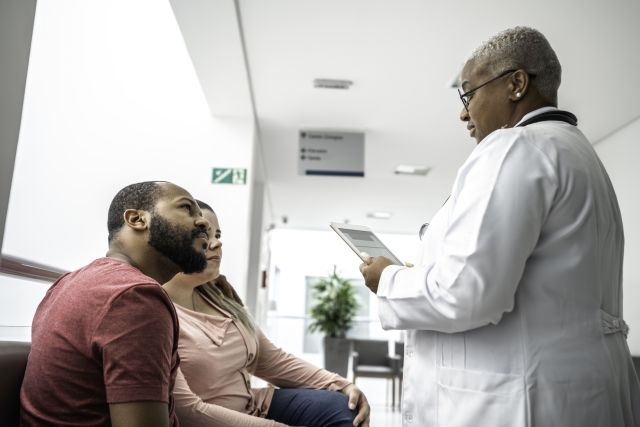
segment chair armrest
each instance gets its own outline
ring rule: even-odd
[[[358,352],[353,351],[351,354],[352,367],[355,369],[358,366],[359,362],[359,356]]]
[[[398,355],[390,355],[392,356],[387,356],[388,363],[389,365],[393,370],[395,372],[399,373],[401,369],[402,365],[402,357]]]

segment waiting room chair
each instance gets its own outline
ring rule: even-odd
[[[353,381],[355,385],[357,377],[367,377],[391,379],[392,383],[392,407],[395,407],[395,381],[399,376],[399,357],[395,355],[389,356],[388,343],[386,340],[373,340],[355,339],[351,341],[353,346],[352,357]]]
[[[0,341],[0,425],[8,427],[15,427],[19,426],[20,401],[20,391],[26,367],[28,355],[31,347],[30,343],[26,342]]]

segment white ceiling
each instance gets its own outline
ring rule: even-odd
[[[449,85],[471,51],[484,40],[503,29],[517,25],[526,25],[541,29],[557,52],[563,67],[563,83],[560,88],[559,106],[577,114],[582,131],[595,143],[640,117],[640,89],[636,76],[640,67],[640,24],[640,0],[540,0],[536,2],[497,0],[486,1],[384,0],[236,0],[257,117],[258,135],[265,161],[266,188],[275,225],[281,227],[284,215],[288,220],[286,228],[325,229],[330,221],[347,221],[369,225],[382,232],[415,233],[423,222],[428,221],[449,193],[457,169],[475,145],[458,117],[461,107],[457,94]],[[298,175],[298,130],[306,127],[365,131],[365,178],[314,177]],[[350,90],[313,89],[314,78],[335,78],[355,81]],[[393,170],[397,164],[423,164],[432,168],[426,177],[394,175]],[[394,214],[389,221],[365,218],[370,211],[387,211]]]

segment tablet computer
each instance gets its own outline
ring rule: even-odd
[[[378,238],[371,229],[365,226],[338,223],[332,222],[330,226],[360,258],[364,261],[361,253],[364,252],[373,257],[378,256],[383,256],[389,259],[398,265],[404,265]]]

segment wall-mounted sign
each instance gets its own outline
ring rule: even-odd
[[[364,177],[364,133],[358,132],[330,131],[320,130],[300,130],[299,135],[298,170],[300,175],[350,176],[359,177]]]
[[[228,184],[245,185],[247,176],[247,169],[243,168],[213,168],[212,177],[212,184]]]

